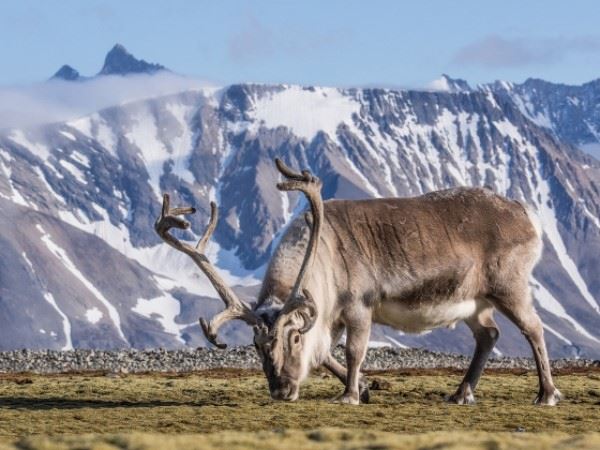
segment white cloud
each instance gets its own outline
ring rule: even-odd
[[[152,75],[107,76],[95,78],[80,82],[71,82],[60,80],[52,80],[45,82],[22,86],[0,87],[0,129],[26,127],[59,121],[71,120],[104,108],[146,98],[214,86],[205,81],[185,77],[167,72],[163,72]]]
[[[536,64],[546,64],[558,62],[575,53],[600,53],[600,38],[596,36],[539,38],[507,38],[497,35],[490,35],[473,42],[461,48],[454,56],[453,63],[485,67],[518,67]]]

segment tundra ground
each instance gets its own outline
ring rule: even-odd
[[[538,407],[531,404],[537,390],[537,380],[534,372],[486,372],[477,391],[478,404],[473,406],[448,405],[444,401],[444,396],[453,392],[462,377],[457,371],[396,371],[368,374],[376,389],[371,389],[371,403],[358,406],[331,404],[328,400],[341,392],[343,386],[333,377],[317,373],[304,384],[299,401],[292,403],[273,402],[269,397],[264,376],[258,372],[234,370],[211,371],[182,375],[156,374],[107,376],[103,374],[37,375],[0,375],[0,448],[54,449],[175,448],[305,448],[309,449],[358,448],[600,448],[600,435],[592,432],[600,430],[600,371],[587,369],[576,373],[558,372],[555,381],[566,399],[556,407]]]

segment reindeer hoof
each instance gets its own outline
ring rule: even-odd
[[[460,387],[455,394],[446,397],[446,402],[461,405],[472,405],[476,403],[476,401],[470,386]]]
[[[359,395],[360,403],[364,404],[368,404],[370,401],[370,394],[368,386],[364,386],[364,387],[361,386]]]
[[[555,388],[552,392],[548,393],[545,392],[538,395],[533,404],[544,406],[555,406],[562,398],[562,394]]]
[[[345,393],[337,397],[332,400],[332,403],[357,405],[360,403],[359,396],[357,395],[347,394]]]
[[[446,402],[459,405],[472,405],[476,404],[476,400],[472,394],[464,396],[465,395],[457,395],[455,394],[450,396],[446,397]]]
[[[455,393],[445,398],[448,403],[453,403],[456,405],[475,405],[475,396],[473,395],[473,391],[469,385],[470,384],[461,384],[458,388]]]

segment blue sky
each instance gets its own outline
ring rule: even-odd
[[[386,1],[380,0],[358,1],[216,1],[140,1],[2,0],[0,4],[0,45],[3,65],[0,74],[0,85],[23,84],[48,78],[64,63],[71,64],[83,74],[90,75],[100,70],[105,53],[118,41],[137,56],[153,62],[159,62],[177,72],[220,83],[245,81],[335,85],[377,85],[407,87],[423,86],[443,73],[467,79],[472,84],[500,79],[520,81],[532,76],[567,83],[579,83],[600,77],[600,1],[514,1],[508,0],[480,1]]]

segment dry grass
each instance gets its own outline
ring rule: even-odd
[[[395,372],[370,376],[390,382],[388,391],[371,391],[371,404],[356,406],[331,404],[327,401],[341,391],[341,384],[333,378],[312,377],[302,388],[300,401],[293,403],[274,402],[269,399],[264,376],[250,372],[228,371],[177,376],[159,375],[130,375],[118,378],[84,375],[42,376],[0,376],[0,441],[8,445],[18,443],[21,448],[51,449],[62,448],[283,448],[467,448],[467,442],[475,448],[530,448],[535,443],[539,448],[556,448],[543,445],[563,445],[557,448],[594,448],[600,448],[600,435],[574,436],[600,430],[600,373],[588,372],[557,376],[556,382],[566,399],[556,408],[537,407],[530,404],[536,392],[536,377],[532,374],[487,374],[478,388],[478,404],[474,406],[449,405],[443,402],[444,395],[452,392],[460,380],[460,375],[440,372],[421,374]],[[454,433],[419,434],[444,430]],[[40,435],[22,440],[21,435]],[[79,435],[73,438],[55,435]],[[162,433],[157,436],[139,433]]]
[[[381,450],[395,449],[410,450],[462,450],[521,449],[525,450],[538,449],[560,449],[567,450],[600,448],[600,434],[596,433],[574,436],[557,433],[532,434],[471,432],[430,433],[402,435],[386,432],[354,431],[335,429],[322,429],[305,432],[297,430],[278,432],[227,432],[222,434],[186,435],[143,434],[135,433],[127,435],[95,435],[56,437],[36,437],[22,440],[17,448],[52,450],[72,450],[93,449],[97,450],[120,449],[140,450],[145,449],[191,449],[214,450],[218,449],[239,450],[245,449],[260,450],[280,450],[284,449],[305,450],[356,449]]]

